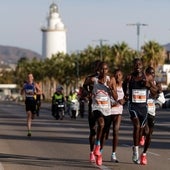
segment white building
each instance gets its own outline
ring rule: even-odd
[[[54,55],[60,52],[65,54],[66,52],[66,30],[64,25],[59,15],[58,8],[58,6],[54,3],[52,3],[49,8],[49,14],[47,17],[47,26],[41,28],[42,34],[42,57],[45,58],[51,58],[53,54]]]
[[[167,88],[170,84],[170,64],[163,64],[165,65],[160,65],[158,68],[156,78],[157,81],[162,83],[162,85],[163,89],[167,89]]]
[[[18,86],[17,88],[17,84],[0,84],[0,101],[3,100],[15,100],[19,97],[21,98],[20,92]]]

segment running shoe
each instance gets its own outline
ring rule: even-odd
[[[93,152],[91,152],[90,155],[90,162],[95,162],[95,156]]]
[[[95,145],[94,152],[95,157],[96,156],[101,155],[100,149],[100,145]]]
[[[27,136],[30,137],[31,137],[31,131],[28,131],[28,132]]]
[[[139,143],[142,147],[143,146],[145,142],[145,138],[146,137],[142,136]]]
[[[99,156],[98,154],[96,157],[96,165],[101,166],[102,164],[102,156],[101,152]]]
[[[140,164],[139,157],[138,151],[137,153],[134,149],[134,146],[133,149],[132,161],[137,164]]]
[[[146,154],[141,154],[140,159],[140,164],[142,165],[146,165],[147,163],[147,159]]]
[[[120,161],[117,160],[116,155],[111,155],[111,162],[118,163]]]

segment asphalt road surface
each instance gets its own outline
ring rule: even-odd
[[[76,120],[71,120],[67,114],[64,120],[56,120],[51,116],[50,105],[43,103],[40,113],[40,116],[35,118],[32,125],[32,137],[27,137],[26,122],[26,115],[24,105],[23,103],[4,102],[0,102],[0,170],[92,170],[96,169],[107,170],[147,170],[170,170],[170,111],[166,110],[161,110],[157,112],[157,116],[155,130],[153,135],[152,142],[147,154],[148,160],[148,165],[138,165],[133,163],[131,159],[132,155],[132,126],[126,108],[123,114],[119,138],[119,144],[117,150],[117,156],[119,160],[119,163],[113,163],[110,161],[110,157],[112,149],[111,147],[112,131],[110,131],[109,139],[106,143],[103,153],[103,165],[99,167],[89,162],[89,146],[88,137],[89,133],[87,115],[83,118],[78,117]],[[142,152],[142,146],[139,150]]]

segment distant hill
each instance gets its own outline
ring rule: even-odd
[[[170,43],[166,44],[162,46],[166,49],[166,51],[170,52]]]
[[[25,57],[29,58],[31,59],[35,57],[40,59],[41,57],[41,55],[35,52],[30,50],[17,47],[8,46],[4,46],[0,45],[0,62],[2,62],[10,64],[13,63],[11,64],[16,64],[20,58]]]
[[[16,64],[20,58],[25,57],[26,57],[31,59],[35,57],[41,60],[42,56],[36,52],[26,49],[17,47],[7,46],[0,45],[0,63],[3,63],[1,62],[8,64]],[[162,45],[166,50],[170,52],[170,43]]]

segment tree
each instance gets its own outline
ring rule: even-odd
[[[165,54],[166,56],[165,49],[163,47],[156,42],[154,41],[150,41],[146,43],[142,46],[141,50],[142,48],[142,58],[144,62],[144,65],[147,66],[151,66],[155,69],[160,65],[164,63],[165,59]]]
[[[11,84],[15,83],[15,79],[14,72],[13,70],[10,71],[3,69],[0,71],[0,84]]]
[[[112,51],[111,62],[112,66],[114,69],[119,68],[124,72],[126,73],[130,72],[132,64],[132,62],[136,55],[136,51],[132,50],[125,42],[120,43],[122,44],[119,43],[112,46]]]
[[[16,84],[17,84],[21,87],[26,79],[27,77],[28,71],[25,70],[29,69],[28,67],[29,59],[25,57],[21,57],[23,58],[20,58],[17,64],[16,69],[14,73],[15,77],[15,80]]]

